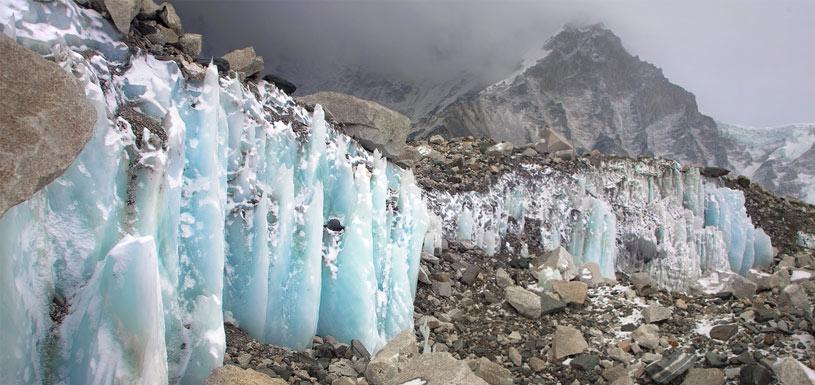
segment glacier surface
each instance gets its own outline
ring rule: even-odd
[[[613,279],[615,271],[647,271],[661,287],[673,290],[685,290],[701,276],[714,271],[731,270],[744,274],[752,267],[767,266],[772,259],[772,249],[769,237],[760,229],[755,228],[745,211],[743,193],[704,182],[697,168],[682,168],[676,161],[611,159],[596,167],[588,164],[581,170],[565,172],[548,166],[528,165],[504,175],[484,192],[451,193],[440,191],[427,191],[428,205],[433,212],[425,246],[425,252],[432,252],[441,238],[471,241],[492,255],[502,250],[514,252],[501,241],[508,233],[521,234],[525,231],[539,230],[538,247],[548,251],[563,245],[572,253],[577,264],[597,262],[604,277]],[[727,198],[727,204],[717,204]]]
[[[3,0],[0,9],[4,33],[53,60],[77,77],[98,115],[93,138],[66,173],[27,201],[9,210],[0,220],[0,341],[6,349],[0,352],[0,383],[39,384],[200,384],[212,369],[222,364],[225,347],[224,318],[233,321],[259,340],[299,349],[307,347],[315,334],[332,335],[348,343],[353,337],[375,351],[397,332],[413,326],[413,301],[421,247],[430,218],[411,172],[395,167],[377,153],[369,153],[327,124],[321,107],[306,111],[265,81],[251,87],[221,76],[212,64],[201,81],[185,79],[177,63],[139,54],[131,56],[119,36],[102,17],[67,0],[48,3]],[[323,225],[337,219],[344,228],[337,231]],[[65,314],[52,318],[54,308]]]

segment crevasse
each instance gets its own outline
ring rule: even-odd
[[[198,384],[222,362],[225,346],[224,317],[262,341],[295,348],[306,348],[315,334],[332,335],[347,342],[354,337],[374,351],[399,331],[411,327],[419,255],[428,224],[427,210],[411,172],[393,166],[377,153],[370,154],[326,124],[321,107],[309,112],[294,104],[293,100],[267,83],[247,87],[235,79],[220,78],[212,65],[200,81],[187,81],[174,61],[162,62],[150,56],[129,56],[119,37],[97,13],[81,9],[71,2],[40,3],[5,0],[3,5],[4,31],[22,44],[50,56],[77,77],[98,112],[93,138],[66,173],[25,202],[9,210],[0,220],[0,344],[0,383],[115,384]],[[336,232],[323,226],[330,219],[337,219],[345,229]],[[62,314],[50,317],[51,302],[56,301]]]

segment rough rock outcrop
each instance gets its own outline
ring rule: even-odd
[[[0,143],[0,180],[4,181],[0,189],[0,215],[10,207],[26,199],[57,177],[70,165],[92,135],[96,114],[94,108],[86,99],[83,91],[77,84],[76,79],[54,63],[23,47],[4,35],[0,33],[0,96],[0,135],[3,139]]]
[[[321,92],[298,98],[302,102],[308,104],[319,104],[329,111],[331,117],[339,123],[343,131],[354,138],[368,150],[378,149],[389,158],[401,159],[405,151],[405,141],[410,130],[410,120],[403,115],[374,102],[335,92]]]
[[[233,365],[227,365],[220,368],[215,369],[211,375],[205,380],[204,385],[286,385],[287,382],[278,378],[272,378],[265,374],[251,369],[242,369]]]
[[[236,71],[243,78],[250,77],[262,71],[264,64],[263,58],[257,55],[253,47],[245,47],[247,48],[233,50],[222,57],[229,65],[230,70]]]

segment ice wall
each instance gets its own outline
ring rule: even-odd
[[[526,165],[520,170],[506,174],[485,192],[469,192],[453,194],[437,191],[427,192],[430,208],[444,225],[432,227],[428,239],[437,239],[435,232],[447,232],[447,237],[472,241],[492,254],[500,250],[502,238],[508,234],[532,230],[526,223],[535,223],[540,233],[540,248],[551,249],[564,245],[574,255],[578,263],[596,262],[604,276],[613,277],[615,271],[647,271],[663,288],[685,290],[702,275],[712,271],[730,269],[741,272],[741,258],[737,267],[727,259],[732,254],[745,255],[745,249],[734,234],[750,233],[753,250],[759,250],[757,262],[746,261],[745,265],[754,266],[768,263],[772,257],[769,239],[759,228],[755,230],[743,206],[743,199],[721,209],[727,218],[737,217],[739,221],[726,231],[706,219],[717,194],[738,194],[725,188],[704,185],[697,168],[683,168],[675,162],[662,160],[607,160],[595,166],[583,158],[579,171],[562,171],[546,166]]]
[[[72,1],[40,3],[15,0],[0,0],[0,23],[18,42],[49,56],[78,78],[99,115],[93,138],[65,174],[0,218],[0,309],[0,383],[29,384],[199,384],[222,361],[225,347],[223,319],[231,320],[260,340],[295,348],[306,348],[315,334],[333,335],[342,340],[359,339],[373,351],[411,323],[420,252],[429,222],[427,210],[411,174],[366,151],[328,125],[319,106],[312,113],[296,105],[292,99],[264,81],[250,88],[233,79],[220,78],[212,65],[201,80],[186,80],[175,62],[130,54],[110,25],[95,12],[78,8]],[[325,225],[333,219],[340,227]]]

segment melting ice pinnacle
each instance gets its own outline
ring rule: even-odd
[[[17,42],[50,55],[77,76],[98,114],[94,136],[67,172],[26,202],[9,210],[0,220],[0,344],[0,383],[39,384],[45,382],[79,384],[201,384],[214,367],[221,366],[225,348],[224,315],[259,340],[299,349],[308,346],[315,334],[332,335],[347,342],[356,337],[374,352],[392,336],[413,325],[412,313],[420,252],[428,223],[427,210],[411,173],[391,165],[378,153],[370,154],[328,125],[319,106],[311,114],[283,93],[265,82],[251,90],[237,80],[220,78],[215,67],[210,65],[202,81],[187,81],[174,61],[162,62],[150,56],[129,56],[117,33],[95,12],[77,7],[73,1],[46,3],[4,0],[0,4],[4,32],[13,31]],[[55,296],[64,305],[65,319],[55,323],[49,316],[49,306]],[[334,234],[323,226],[330,219],[338,219],[345,230]],[[83,56],[77,50],[96,49]]]

